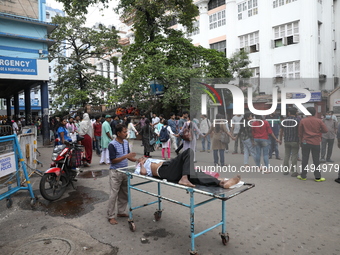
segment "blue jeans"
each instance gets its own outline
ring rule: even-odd
[[[101,136],[95,136],[96,141],[95,142],[95,149],[97,154],[99,155],[101,154],[101,150],[100,146],[101,142]]]
[[[255,148],[252,143],[250,138],[247,139],[242,141],[243,142],[244,152],[244,165],[248,165],[249,156],[251,155],[256,163],[255,157],[256,158]]]
[[[224,149],[220,149],[222,150],[213,150],[214,163],[215,165],[218,164],[219,160],[220,159],[221,166],[223,166],[225,162],[224,161]],[[220,158],[218,157],[220,156]],[[219,153],[219,156],[218,155]]]
[[[210,150],[211,141],[210,136],[210,134],[208,135],[207,136],[202,138],[202,150],[205,151],[205,142],[207,139],[207,150]],[[205,133],[202,134],[205,135]]]
[[[257,166],[260,167],[261,159],[261,155],[263,154],[264,165],[267,167],[268,167],[269,161],[269,143],[267,139],[254,139],[256,146],[256,154],[255,161]]]

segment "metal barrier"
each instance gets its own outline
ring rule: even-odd
[[[12,126],[10,125],[0,125],[0,136],[5,136],[13,134]]]
[[[37,149],[37,140],[36,127],[34,126],[28,126],[30,127],[25,127],[22,134],[18,135],[18,139],[20,146],[21,151],[25,160],[25,165],[26,163],[27,170],[29,177],[33,175],[34,173],[40,175],[38,176],[43,176],[43,172],[39,171],[37,168],[37,163],[42,164],[41,162],[37,160],[37,154],[41,155],[40,154]]]
[[[30,181],[26,167],[25,160],[21,151],[19,141],[18,143],[17,135],[12,135],[0,137],[0,200],[7,199],[7,208],[11,207],[12,203],[11,195],[21,190],[26,190],[29,192],[31,199],[31,203],[32,207],[35,204],[36,200]],[[26,181],[22,182],[22,177],[23,175]],[[16,183],[15,187],[11,186]],[[3,190],[7,187],[7,191]]]

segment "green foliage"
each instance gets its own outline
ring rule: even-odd
[[[223,53],[201,47],[195,47],[189,40],[184,38],[181,32],[175,30],[171,30],[168,36],[157,35],[153,42],[143,43],[137,42],[124,49],[124,53],[120,65],[123,75],[124,83],[119,86],[116,90],[117,96],[121,101],[133,101],[138,102],[140,108],[153,104],[161,100],[163,108],[166,108],[180,105],[188,108],[190,104],[190,79],[200,77],[230,77],[228,70],[228,62]],[[159,84],[163,84],[165,88],[165,94],[161,97],[150,94],[150,82],[156,80]],[[198,64],[198,68],[193,67],[194,64]]]
[[[189,32],[193,30],[193,22],[199,14],[197,6],[193,2],[192,0],[127,0],[120,0],[116,11],[120,13],[123,20],[128,23],[132,23],[136,41],[153,41],[156,35],[162,33],[167,33],[170,21],[174,18],[176,18],[177,22],[187,28]],[[68,14],[87,14],[87,7],[93,4],[102,3],[105,9],[109,0],[57,0],[64,4],[65,9]]]
[[[230,71],[236,79],[237,78],[248,78],[252,77],[252,73],[250,69],[248,67],[251,62],[249,59],[249,57],[248,53],[243,50],[242,50],[234,53],[229,59],[229,63]]]
[[[50,39],[57,41],[50,49],[49,56],[50,60],[58,59],[58,64],[55,69],[58,78],[55,82],[55,89],[51,92],[57,97],[52,106],[63,105],[67,108],[74,106],[84,106],[89,103],[94,104],[98,104],[103,103],[101,96],[102,91],[108,91],[112,86],[110,80],[100,75],[95,75],[95,66],[91,65],[88,60],[91,58],[101,58],[107,54],[112,53],[118,46],[117,32],[103,26],[99,29],[88,28],[84,26],[85,22],[85,17],[66,17],[56,16],[52,22],[59,25],[50,35]],[[65,56],[66,49],[70,52],[70,56]]]

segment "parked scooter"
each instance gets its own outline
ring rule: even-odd
[[[52,155],[52,161],[50,169],[46,170],[40,182],[40,191],[42,196],[49,201],[53,201],[58,199],[62,196],[66,189],[66,188],[70,183],[74,189],[73,181],[78,181],[74,178],[78,175],[77,167],[81,165],[83,146],[77,143],[85,138],[78,136],[77,141],[55,146]]]

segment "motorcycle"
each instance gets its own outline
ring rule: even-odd
[[[73,182],[77,181],[75,178],[78,173],[77,169],[81,164],[82,155],[83,149],[82,151],[83,146],[78,144],[77,142],[83,140],[83,137],[78,137],[77,141],[55,146],[53,150],[51,168],[45,171],[41,179],[40,184],[40,193],[45,199],[50,201],[54,201],[60,198],[64,193],[68,185],[70,185],[74,188]]]

